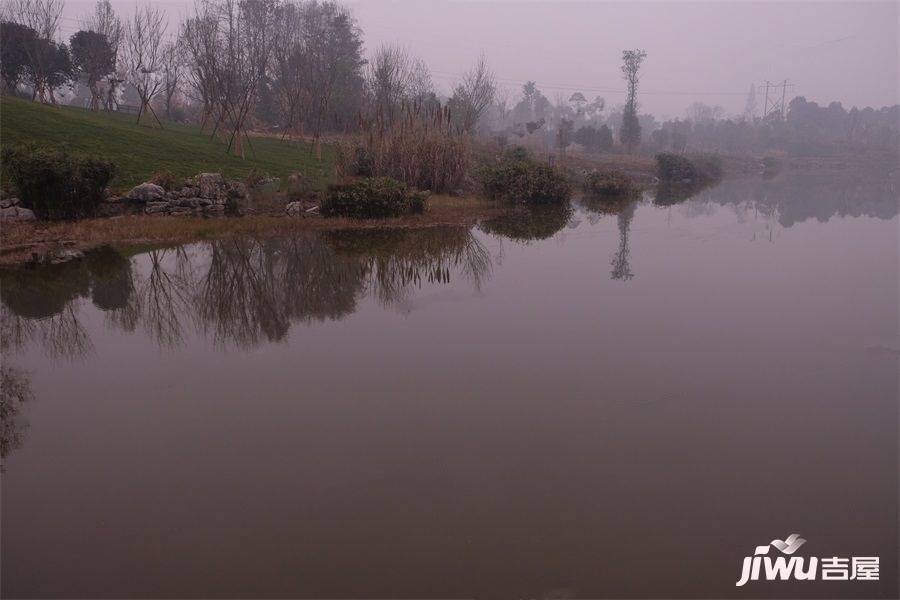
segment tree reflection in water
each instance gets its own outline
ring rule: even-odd
[[[384,306],[391,306],[407,302],[410,291],[424,283],[450,283],[452,272],[460,272],[476,289],[480,289],[483,282],[490,275],[491,265],[490,255],[481,243],[465,228],[439,227],[419,230],[352,230],[334,231],[325,235],[326,242],[337,255],[356,259],[370,275],[369,284],[374,294]]]
[[[635,277],[629,262],[630,247],[629,242],[630,226],[641,198],[638,194],[628,196],[600,197],[591,197],[587,196],[581,199],[581,203],[592,223],[596,223],[601,216],[616,215],[619,234],[619,247],[611,261],[611,279],[627,281]]]
[[[284,339],[293,323],[340,319],[354,312],[360,299],[370,292],[387,307],[407,300],[412,290],[426,283],[447,284],[456,272],[478,288],[490,272],[490,256],[469,230],[462,228],[438,228],[423,230],[362,230],[323,234],[305,231],[291,236],[270,238],[236,237],[186,247],[155,249],[132,259],[110,248],[88,253],[84,260],[58,265],[0,272],[0,295],[4,332],[19,345],[34,340],[51,356],[78,357],[91,350],[89,335],[79,320],[79,300],[90,298],[95,307],[105,312],[107,324],[130,333],[140,328],[161,347],[182,344],[186,332],[192,329],[219,343],[245,347]]]

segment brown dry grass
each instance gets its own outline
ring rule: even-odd
[[[320,230],[378,228],[415,228],[441,226],[471,226],[481,219],[499,215],[503,209],[478,198],[462,198],[435,195],[429,198],[426,213],[395,218],[360,221],[342,218],[298,217],[259,215],[208,218],[181,216],[134,215],[77,221],[5,223],[0,228],[0,265],[13,265],[29,261],[36,255],[40,257],[58,251],[61,247],[84,250],[103,245],[173,244],[238,235],[276,235],[299,230]]]

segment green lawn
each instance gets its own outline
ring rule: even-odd
[[[146,180],[156,171],[168,170],[179,176],[191,176],[201,172],[220,172],[228,178],[243,178],[254,168],[268,175],[284,177],[293,172],[301,172],[317,189],[324,185],[330,171],[327,147],[322,161],[315,160],[309,144],[283,142],[273,138],[252,138],[252,147],[245,145],[245,159],[226,154],[226,144],[200,132],[200,128],[164,122],[164,129],[147,124],[137,125],[135,116],[101,112],[97,113],[74,107],[53,107],[5,96],[0,101],[0,146],[5,147],[26,143],[101,157],[116,164],[117,174],[111,185],[114,190],[125,190]]]

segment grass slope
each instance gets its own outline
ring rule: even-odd
[[[101,112],[97,113],[74,107],[53,107],[4,96],[0,100],[0,146],[5,147],[26,143],[101,157],[116,164],[117,174],[110,186],[115,190],[125,190],[146,180],[156,171],[168,170],[176,175],[186,177],[202,172],[220,172],[227,177],[242,179],[253,169],[272,176],[284,177],[293,172],[300,172],[316,187],[323,186],[331,167],[315,159],[308,144],[280,141],[274,138],[252,138],[252,148],[245,144],[245,159],[227,154],[226,144],[200,132],[199,128],[166,122],[164,129],[147,124],[137,125],[135,116]],[[328,153],[323,162],[328,163]]]

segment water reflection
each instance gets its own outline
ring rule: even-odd
[[[544,240],[552,237],[568,225],[573,215],[573,209],[568,204],[524,207],[517,208],[505,214],[480,223],[480,228],[487,233],[525,244],[535,241]]]
[[[678,199],[676,203],[688,200],[695,207],[703,205],[731,206],[739,216],[746,211],[755,211],[776,221],[784,228],[812,219],[823,223],[835,217],[869,217],[881,219],[892,219],[900,210],[898,199],[900,192],[900,169],[887,176],[880,174],[850,173],[843,171],[810,171],[786,173],[771,179],[746,178],[727,181],[717,186],[704,189]],[[664,197],[662,204],[672,205],[671,198]]]
[[[383,305],[405,307],[411,291],[426,284],[449,284],[456,274],[478,289],[490,274],[491,262],[488,252],[469,230],[462,228],[435,228],[424,230],[370,230],[321,233],[305,232],[286,237],[266,238],[239,237],[174,248],[155,249],[130,258],[108,247],[87,254],[84,260],[58,265],[11,270],[0,273],[0,294],[4,331],[11,348],[35,340],[50,357],[79,357],[91,350],[91,341],[80,319],[79,300],[88,299],[103,312],[109,326],[130,333],[140,328],[161,347],[181,345],[187,332],[196,331],[218,343],[245,347],[284,340],[293,323],[340,319],[356,311],[359,300],[369,292]]]
[[[0,272],[1,452],[9,460],[4,478],[4,592],[10,596],[97,595],[97,565],[125,565],[103,573],[109,594],[185,597],[255,591],[260,595],[302,597],[413,596],[424,588],[446,597],[557,597],[553,589],[581,597],[693,595],[733,590],[740,560],[775,521],[803,522],[820,550],[896,557],[896,359],[869,351],[873,336],[896,328],[896,220],[833,218],[842,214],[897,215],[895,199],[858,189],[797,188],[776,178],[769,182],[728,182],[675,206],[660,209],[653,196],[612,203],[580,202],[576,210],[521,211],[475,230],[346,231],[273,238],[234,238],[130,254],[106,248],[68,265]],[[748,242],[757,210],[769,229],[823,207],[827,225],[796,226],[772,247]],[[683,554],[683,533],[711,524],[730,533],[711,549]],[[216,578],[198,574],[190,557],[214,562]],[[896,598],[896,580],[886,576],[880,595]],[[610,549],[608,539],[643,541]],[[46,355],[80,357],[75,363],[48,360]],[[871,520],[846,517],[850,504]],[[430,302],[409,317],[393,314]],[[804,493],[771,495],[792,485]],[[694,587],[677,588],[691,572]],[[647,583],[647,567],[661,577]]]

